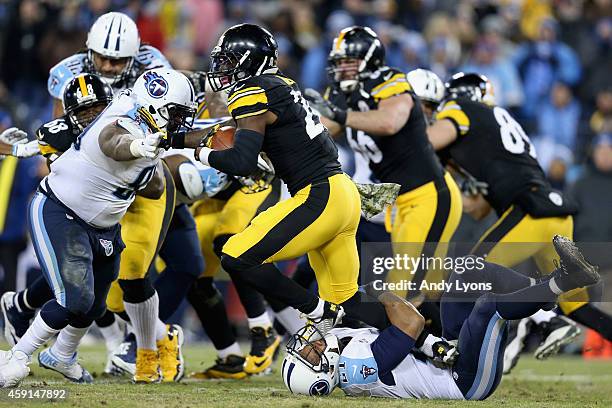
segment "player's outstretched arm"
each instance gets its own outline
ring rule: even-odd
[[[380,101],[377,109],[364,112],[356,111],[347,111],[346,126],[364,131],[369,134],[377,136],[390,136],[394,135],[402,129],[409,119],[414,102],[413,97],[409,94],[400,94]]]
[[[98,141],[101,151],[107,156],[118,161],[126,161],[142,157],[154,159],[160,152],[159,144],[164,136],[162,132],[148,134],[143,138],[139,138],[131,134],[121,127],[114,124],[110,124],[103,129],[99,137]]]
[[[457,129],[454,123],[449,119],[442,119],[436,121],[430,126],[427,129],[427,134],[430,142],[436,151],[437,151],[449,145],[457,139],[458,135]]]

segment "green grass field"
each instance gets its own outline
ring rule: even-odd
[[[35,360],[31,366],[33,374],[22,383],[21,389],[31,390],[42,389],[67,389],[66,400],[21,400],[8,397],[8,390],[0,390],[0,406],[20,407],[25,406],[59,406],[91,408],[98,407],[160,407],[164,408],[213,407],[233,408],[240,407],[276,408],[281,407],[326,407],[337,406],[354,408],[363,407],[404,407],[408,405],[423,407],[462,407],[466,406],[489,407],[612,407],[612,361],[586,361],[571,357],[559,357],[543,362],[526,357],[521,360],[512,375],[505,377],[493,397],[483,402],[447,401],[408,401],[364,398],[360,399],[345,397],[339,389],[327,398],[312,398],[289,395],[277,371],[268,376],[254,377],[241,381],[194,381],[187,379],[178,384],[138,385],[131,384],[127,378],[107,378],[101,375],[105,358],[102,346],[92,347],[83,347],[80,353],[81,360],[97,379],[94,385],[79,385],[68,383],[58,374],[40,368]],[[201,370],[214,359],[214,351],[208,346],[192,346],[185,349],[187,372]]]

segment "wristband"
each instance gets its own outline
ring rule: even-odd
[[[210,166],[208,159],[210,154],[210,153],[214,150],[207,147],[201,147],[199,154],[196,158],[198,160],[202,163],[208,166]]]

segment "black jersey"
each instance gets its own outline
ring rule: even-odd
[[[42,155],[52,161],[58,157],[57,152],[61,153],[69,149],[70,147],[75,141],[80,133],[80,131],[73,126],[66,116],[63,116],[44,124],[35,132],[39,143],[39,147]]]
[[[375,72],[372,76],[360,83],[359,87],[346,97],[338,92],[330,89],[324,94],[326,98],[343,108],[348,108],[354,111],[365,111],[377,109],[380,101],[401,94],[410,93],[415,102],[407,122],[394,136],[379,136],[369,135],[361,130],[346,128],[347,139],[352,149],[363,156],[368,162],[371,170],[376,178],[382,182],[393,182],[401,185],[400,193],[404,193],[432,181],[443,177],[444,171],[427,137],[425,118],[418,99],[413,93],[404,73],[392,68],[384,67]]]
[[[228,101],[228,109],[233,118],[237,120],[271,111],[279,118],[274,123],[266,126],[262,151],[266,153],[277,174],[287,185],[292,195],[307,185],[335,174],[341,173],[337,149],[328,132],[303,97],[296,83],[292,80],[279,74],[265,74],[240,81],[231,89]]]
[[[520,204],[525,210],[533,215],[546,214],[554,215],[571,214],[575,211],[558,192],[554,191],[546,179],[543,171],[536,159],[535,149],[530,140],[518,122],[503,108],[496,106],[490,106],[464,98],[445,101],[436,115],[436,120],[449,119],[457,128],[458,139],[440,152],[443,157],[448,157],[480,181],[488,183],[488,194],[485,198],[500,215],[513,204]]]

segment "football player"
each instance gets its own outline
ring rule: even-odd
[[[450,175],[445,172],[427,138],[425,121],[422,109],[403,72],[385,65],[385,50],[376,33],[367,27],[354,26],[343,29],[334,41],[328,60],[328,69],[333,86],[327,89],[323,98],[313,90],[311,98],[323,116],[323,122],[333,135],[345,130],[350,146],[367,160],[374,176],[381,182],[390,182],[400,184],[400,194],[395,203],[395,218],[389,228],[395,251],[405,253],[416,259],[422,254],[427,257],[445,257],[450,240],[459,223],[461,215],[461,199],[459,189]],[[412,297],[419,293],[418,289],[423,281],[437,282],[444,278],[444,272],[420,267],[415,271],[392,270],[387,277],[388,281],[410,280],[416,289],[407,294]],[[440,293],[433,291],[424,291],[429,299],[436,300]],[[406,291],[398,291],[403,296],[407,295]]]
[[[349,396],[369,396],[393,398],[483,400],[489,397],[496,389],[502,377],[502,358],[506,342],[508,321],[529,316],[548,302],[554,302],[559,295],[580,287],[596,284],[600,279],[597,268],[586,261],[576,246],[568,239],[558,236],[552,241],[560,259],[560,266],[550,275],[538,283],[519,273],[496,264],[485,263],[482,269],[475,268],[451,275],[451,288],[442,297],[442,318],[445,334],[458,339],[459,356],[452,367],[440,368],[412,352],[414,342],[424,325],[424,319],[413,306],[390,292],[383,293],[379,298],[386,308],[392,326],[384,330],[336,328],[321,340],[310,341],[304,331],[295,336],[288,346],[288,354],[282,365],[282,374],[285,383],[291,393],[320,396],[330,394],[337,385]],[[456,283],[489,282],[493,290],[475,290],[467,293],[457,289]]]
[[[172,70],[150,70],[137,79],[133,89],[123,92],[77,139],[70,149],[53,163],[50,175],[43,180],[30,208],[31,233],[39,261],[48,283],[53,289],[55,298],[44,305],[26,333],[10,351],[2,353],[2,383],[4,387],[16,386],[28,373],[30,355],[59,332],[57,340],[51,348],[39,353],[39,361],[43,366],[60,367],[66,372],[80,371],[84,382],[90,382],[91,378],[77,361],[76,348],[92,321],[104,314],[107,293],[119,270],[120,253],[124,246],[121,239],[119,221],[133,201],[136,191],[147,188],[151,196],[161,196],[165,190],[163,173],[160,162],[160,143],[165,133],[171,127],[185,124],[196,113],[193,86],[184,75]],[[152,340],[153,349],[142,354],[143,359],[158,359],[155,343],[156,333],[146,333]],[[149,374],[144,383],[162,379],[156,364],[156,371]],[[146,125],[150,118],[144,119],[139,116],[149,113],[156,123],[155,131]],[[159,347],[159,353],[167,352],[166,347]],[[162,338],[167,336],[164,326]]]
[[[388,323],[381,304],[360,302],[356,287],[359,264],[355,241],[355,234],[360,216],[360,197],[355,185],[340,169],[336,148],[328,133],[303,97],[295,82],[281,74],[276,64],[278,51],[276,41],[268,31],[256,25],[240,24],[226,30],[211,53],[212,67],[208,74],[209,82],[214,91],[229,89],[228,110],[238,125],[233,148],[215,152],[206,145],[196,148],[196,154],[200,161],[231,175],[248,176],[257,170],[260,151],[265,151],[276,173],[287,185],[292,197],[271,207],[254,218],[246,229],[230,238],[223,246],[221,264],[231,275],[239,291],[245,285],[252,286],[267,297],[299,310],[321,326],[332,326],[338,323],[345,313],[340,304],[352,310],[369,309],[369,313],[359,313],[367,323],[385,327]],[[317,278],[321,299],[281,274],[272,262],[299,257],[307,252]]]
[[[483,218],[493,209],[500,218],[479,240],[472,253],[476,255],[487,255],[488,261],[511,267],[531,258],[535,261],[541,274],[546,275],[555,269],[556,254],[550,240],[553,235],[560,234],[571,237],[573,232],[573,216],[576,212],[576,206],[550,185],[536,159],[536,152],[530,140],[518,122],[504,109],[491,103],[493,99],[491,85],[485,76],[472,73],[458,73],[453,76],[446,86],[446,97],[435,116],[435,121],[428,129],[428,135],[435,149],[443,156],[451,158],[457,166],[471,175],[484,187],[481,194],[464,195],[464,210],[477,219]],[[612,321],[610,317],[588,304],[588,292],[582,288],[561,296],[559,305],[562,312],[571,319],[601,331],[606,335],[611,336]],[[551,312],[540,311],[534,318],[549,321],[547,335],[535,354],[537,358],[544,358],[556,352],[560,346],[570,341],[578,335],[579,329],[570,321]],[[506,373],[516,364],[527,331],[522,329],[514,339],[504,363]]]

